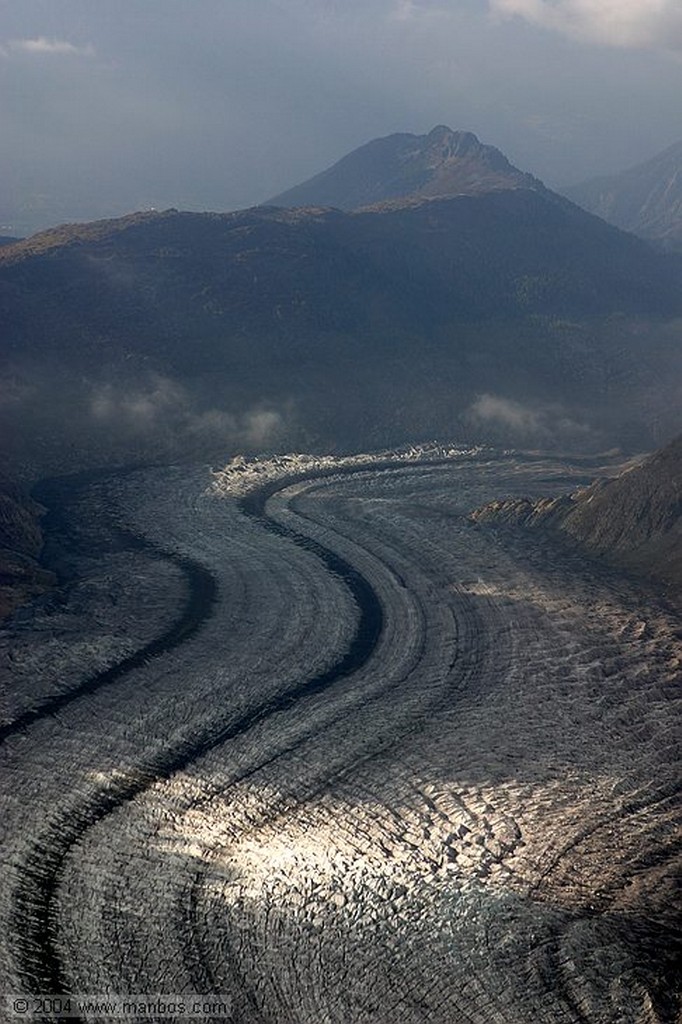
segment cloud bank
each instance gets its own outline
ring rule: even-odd
[[[518,16],[538,25],[586,41],[608,46],[626,48],[682,50],[682,6],[678,0],[490,0],[492,11],[504,17]]]

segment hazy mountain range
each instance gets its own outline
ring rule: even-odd
[[[97,465],[288,448],[315,450],[369,449],[441,436],[510,445],[597,449],[607,446],[650,448],[682,427],[682,260],[604,222],[511,165],[502,154],[468,134],[440,126],[425,136],[398,135],[368,143],[325,173],[276,199],[280,203],[308,202],[307,208],[260,207],[231,214],[141,213],[114,220],[61,227],[0,247],[0,312],[3,324],[0,416],[10,473],[25,479]],[[35,510],[5,487],[10,527],[35,519]],[[31,554],[13,542],[28,582],[32,586]]]
[[[509,444],[649,447],[679,429],[682,388],[682,261],[610,226],[511,166],[500,153],[472,137],[440,126],[425,136],[401,135],[371,143],[328,171],[326,203],[376,202],[359,210],[261,207],[230,214],[150,213],[54,229],[0,249],[0,310],[3,326],[1,419],[15,461],[26,475],[130,458],[162,458],[196,452],[290,447],[364,449],[439,436],[460,436]]]
[[[679,261],[659,254],[544,189],[518,189],[444,199],[421,199],[360,213],[262,208],[229,215],[149,214],[52,231],[0,250],[0,306],[4,323],[3,371],[6,427],[25,461],[58,447],[48,462],[95,447],[100,459],[119,441],[123,451],[215,444],[252,448],[274,443],[329,447],[369,447],[447,433],[538,442],[652,443],[652,430],[672,430],[679,416],[680,351],[667,324],[682,312],[682,272]]]
[[[644,163],[612,176],[596,178],[564,190],[567,196],[587,210],[626,230],[655,241],[671,249],[682,249],[682,140]]]
[[[541,181],[513,166],[497,148],[481,143],[473,133],[439,125],[426,135],[400,133],[374,140],[355,150],[323,172],[269,200],[270,204],[284,207],[319,206],[351,210],[408,197],[442,197],[521,188],[547,191]],[[563,190],[563,194],[578,205],[618,227],[673,249],[682,248],[682,145],[682,141],[642,164],[613,176],[597,178]]]

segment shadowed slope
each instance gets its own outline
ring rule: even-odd
[[[499,520],[517,522],[529,527],[547,528],[559,531],[591,552],[618,564],[670,582],[682,593],[682,436],[641,463],[627,469],[615,479],[597,481],[589,487],[572,495],[538,501],[520,500],[494,502],[473,514],[478,521]]]
[[[47,590],[54,582],[53,574],[39,566],[38,561],[42,546],[42,536],[40,526],[41,507],[9,479],[0,475],[0,619],[13,611],[16,607]]]
[[[148,213],[92,224],[61,227],[0,251],[0,308],[4,341],[0,373],[16,383],[17,400],[1,410],[26,462],[56,448],[44,465],[44,476],[111,460],[115,446],[119,463],[177,457],[178,451],[259,450],[271,444],[329,448],[390,445],[461,433],[466,412],[482,393],[548,405],[556,423],[606,425],[608,443],[650,445],[648,397],[655,393],[655,422],[671,434],[679,428],[679,405],[670,397],[682,379],[679,344],[645,334],[662,319],[682,315],[682,265],[544,190],[519,188],[451,198],[417,199],[364,212],[260,208],[232,214]],[[514,438],[515,443],[553,443],[558,431]],[[70,438],[76,451],[89,446],[96,454],[65,465]],[[279,432],[249,429],[262,410]],[[646,318],[644,333],[624,318]]]

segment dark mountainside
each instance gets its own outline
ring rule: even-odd
[[[0,236],[0,247],[5,246],[12,245],[21,240],[20,238],[13,236]]]
[[[613,564],[662,580],[672,585],[677,595],[682,595],[682,436],[614,479],[596,481],[593,485],[572,495],[538,501],[518,500],[494,502],[473,515],[478,522],[505,522],[559,534]]]
[[[43,543],[40,525],[41,508],[21,489],[8,479],[0,476],[0,619],[12,612],[16,607],[49,589],[55,583],[53,574],[41,568],[38,561]]]
[[[661,255],[548,191],[520,188],[448,199],[412,200],[365,212],[260,208],[231,214],[152,213],[52,230],[0,251],[0,312],[3,324],[2,378],[4,430],[14,438],[14,454],[28,476],[120,458],[157,458],[209,450],[261,450],[268,447],[370,448],[440,435],[530,443],[647,445],[679,428],[681,359],[677,318],[682,314],[682,266],[677,258]]]
[[[623,229],[658,243],[669,249],[682,251],[682,141],[646,162],[616,175],[594,179],[564,190],[565,195],[584,208]]]
[[[308,206],[321,206],[352,210],[405,197],[448,197],[464,194],[470,195],[502,189],[531,188],[544,189],[540,181],[512,166],[500,151],[491,146],[483,145],[472,132],[454,132],[446,126],[438,126],[425,136],[401,133],[374,140],[360,147],[320,174],[269,200],[268,205],[287,207]]]

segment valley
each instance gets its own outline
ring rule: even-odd
[[[679,729],[682,670],[682,136],[680,86],[681,0],[601,4],[593,0],[537,0],[215,3],[6,0],[0,18],[3,141],[0,211],[0,1024],[112,1024],[682,1024]]]
[[[64,524],[50,535],[63,586],[3,625],[0,654],[15,680],[2,694],[2,830],[6,879],[0,910],[0,961],[8,967],[5,991],[224,993],[239,1024],[406,1022],[673,1023],[676,920],[671,887],[676,866],[674,721],[682,649],[678,612],[654,587],[532,536],[473,519],[472,512],[494,499],[561,495],[616,469],[616,459],[441,445],[366,456],[235,459],[227,467],[170,466],[92,475],[52,496]]]

